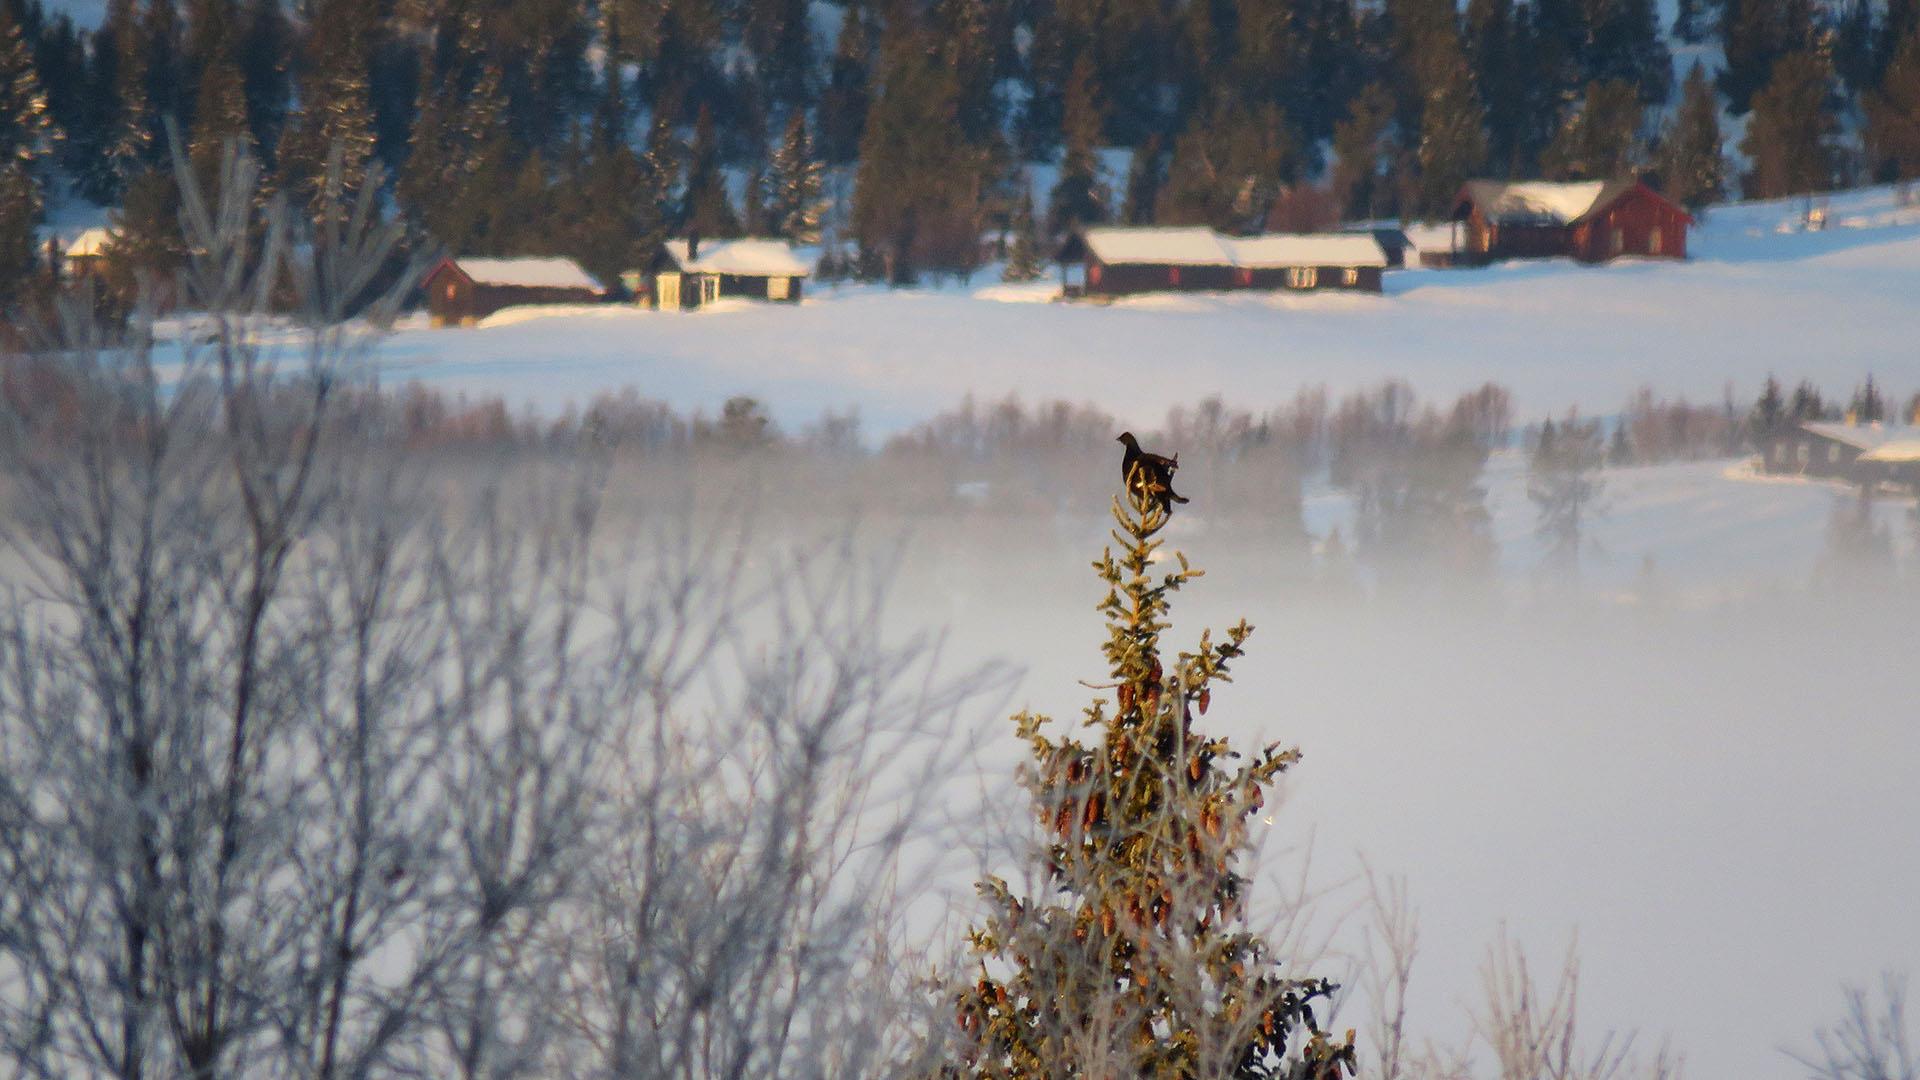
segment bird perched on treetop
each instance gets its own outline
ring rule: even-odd
[[[1125,446],[1122,469],[1123,479],[1129,491],[1137,494],[1150,505],[1164,512],[1170,512],[1170,502],[1183,504],[1190,501],[1171,489],[1171,477],[1178,467],[1177,456],[1167,457],[1142,450],[1132,432],[1123,432],[1116,439]]]

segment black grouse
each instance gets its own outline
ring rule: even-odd
[[[1116,438],[1125,446],[1122,469],[1123,479],[1129,490],[1138,494],[1150,505],[1164,512],[1170,511],[1170,503],[1186,503],[1190,501],[1171,489],[1171,477],[1178,467],[1177,455],[1168,457],[1143,451],[1131,432],[1124,432]]]

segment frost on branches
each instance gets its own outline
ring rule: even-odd
[[[1217,645],[1204,633],[1197,649],[1163,665],[1160,647],[1172,594],[1201,573],[1176,553],[1179,570],[1159,576],[1149,572],[1168,513],[1142,492],[1114,502],[1117,545],[1092,564],[1111,590],[1100,606],[1110,625],[1106,653],[1113,679],[1085,712],[1092,743],[1045,734],[1048,718],[1024,712],[1013,719],[1034,753],[1021,775],[1045,834],[1039,851],[1050,887],[1040,899],[1019,897],[998,877],[979,884],[992,914],[969,935],[980,964],[977,980],[957,991],[958,1054],[944,1075],[1004,1078],[1052,1077],[1267,1078],[1334,1080],[1353,1072],[1353,1032],[1336,1041],[1318,1027],[1312,1005],[1337,989],[1326,980],[1282,975],[1275,952],[1247,925],[1247,881],[1235,867],[1252,850],[1246,827],[1275,777],[1298,760],[1298,751],[1271,744],[1248,760],[1193,728],[1253,629],[1242,620]]]

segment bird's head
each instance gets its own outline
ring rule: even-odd
[[[1133,434],[1129,431],[1126,431],[1117,436],[1116,441],[1120,442],[1131,448],[1137,448],[1137,442]]]

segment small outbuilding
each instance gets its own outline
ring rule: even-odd
[[[746,238],[703,242],[698,236],[666,241],[651,267],[649,296],[654,306],[663,310],[690,310],[726,297],[743,297],[774,302],[799,303],[811,269],[784,239]]]
[[[1204,227],[1097,227],[1078,231],[1057,252],[1067,296],[1111,297],[1157,291],[1222,291],[1247,289],[1290,290],[1338,289],[1381,292],[1381,273],[1388,261],[1379,243],[1369,234],[1270,234],[1233,238]]]
[[[1637,179],[1568,182],[1469,180],[1457,197],[1450,219],[1461,227],[1451,256],[1454,264],[1479,263],[1508,258],[1567,257],[1596,263],[1624,256],[1685,258],[1691,214]]]
[[[100,276],[103,272],[108,248],[113,238],[111,230],[105,227],[93,227],[82,231],[60,251],[62,263],[61,274],[67,280],[76,282]]]
[[[558,257],[488,258],[443,258],[423,279],[427,302],[433,326],[470,325],[502,309],[514,306],[597,303],[606,296],[600,284],[572,259]]]
[[[1905,489],[1916,496],[1920,496],[1920,430],[1906,428],[1892,430],[1880,444],[1859,454],[1854,465],[1856,482],[1869,486],[1888,485]]]

